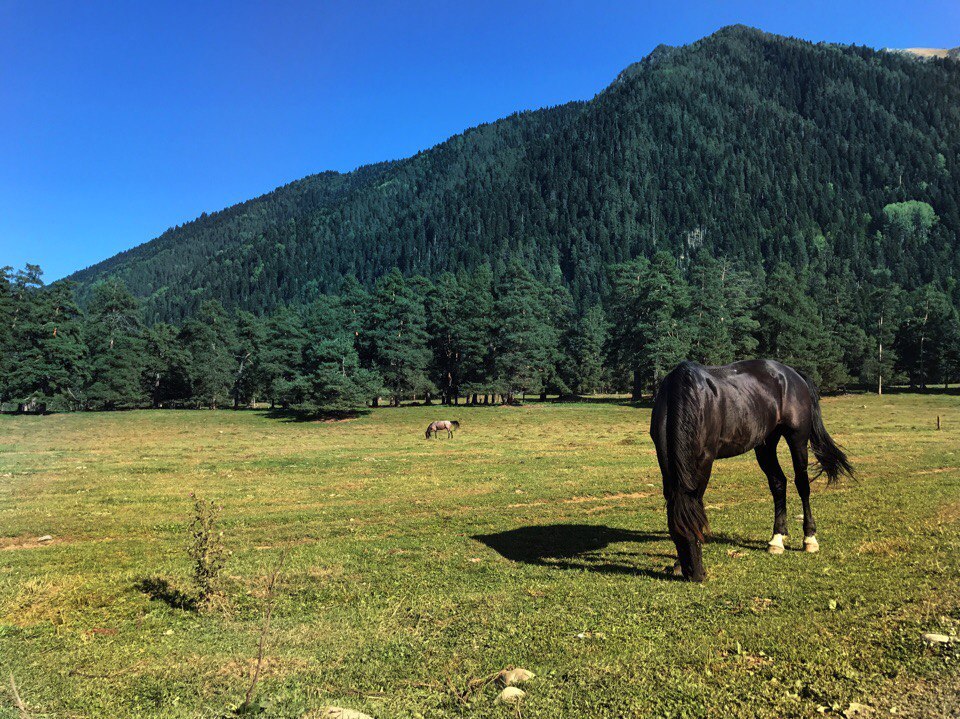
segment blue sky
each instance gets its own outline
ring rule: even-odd
[[[346,171],[365,163],[408,156],[471,126],[522,110],[593,97],[624,68],[660,44],[685,44],[734,22],[811,40],[892,47],[960,45],[960,2],[777,2],[521,2],[271,2],[59,2],[39,0],[0,0],[0,265],[42,264],[48,282],[153,238],[171,226],[265,192],[304,175],[328,169]]]

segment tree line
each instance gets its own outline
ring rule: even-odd
[[[859,385],[878,390],[893,383],[919,388],[960,381],[960,330],[958,288],[927,284],[907,291],[885,270],[876,270],[866,283],[847,266],[827,267],[816,259],[802,269],[780,262],[767,270],[700,252],[687,259],[663,251],[607,267],[609,288],[601,302],[578,308],[558,266],[538,280],[519,258],[496,271],[488,264],[431,279],[390,270],[367,289],[352,275],[343,280],[338,292],[259,316],[240,310],[229,313],[218,300],[207,300],[182,324],[145,323],[142,303],[115,277],[93,285],[82,310],[69,281],[44,285],[39,266],[0,272],[0,404],[7,409],[34,402],[52,409],[103,410],[143,407],[243,407],[262,402],[281,408],[344,410],[412,399],[445,404],[515,402],[529,395],[570,397],[600,392],[630,392],[635,400],[655,390],[658,380],[683,358],[714,365],[757,356],[776,358],[803,371],[827,390]]]

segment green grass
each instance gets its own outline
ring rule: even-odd
[[[822,553],[802,553],[799,503],[790,487],[791,551],[777,558],[764,552],[772,525],[772,501],[752,455],[719,462],[706,497],[715,539],[704,550],[709,580],[701,586],[674,581],[663,569],[672,563],[653,445],[647,435],[650,411],[607,403],[490,408],[385,408],[351,421],[289,422],[257,412],[137,412],[0,418],[0,671],[13,674],[34,717],[220,717],[242,701],[257,652],[267,581],[283,549],[287,549],[258,696],[266,716],[297,717],[327,705],[349,706],[379,717],[509,716],[517,712],[494,705],[494,686],[467,691],[472,682],[513,664],[537,672],[519,712],[527,717],[776,717],[842,715],[854,701],[886,714],[936,716],[957,702],[959,651],[924,647],[922,632],[956,633],[960,620],[960,412],[956,397],[899,395],[890,397],[856,396],[824,400],[826,423],[857,465],[862,481],[828,488],[817,482],[812,498]],[[191,592],[186,552],[191,491],[222,501],[225,538],[230,548],[222,611],[201,613],[175,608],[145,582],[165,579],[174,589]],[[453,441],[422,439],[427,422],[440,418],[461,419],[463,428]],[[11,694],[0,689],[0,716],[16,716]],[[45,547],[33,540],[47,533],[55,540]]]

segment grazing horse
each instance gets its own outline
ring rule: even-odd
[[[429,425],[426,431],[425,438],[430,439],[432,434],[436,437],[440,431],[447,431],[448,438],[452,438],[454,431],[459,429],[460,425],[459,421],[435,421]]]
[[[685,578],[699,582],[705,578],[701,544],[709,530],[703,500],[714,460],[735,456],[754,450],[760,467],[767,477],[775,508],[773,536],[767,546],[771,554],[783,553],[783,536],[788,534],[786,508],[786,477],[777,460],[777,444],[782,436],[790,448],[797,490],[803,506],[804,550],[817,552],[816,527],[809,502],[808,441],[820,467],[815,477],[825,473],[830,484],[844,474],[853,477],[853,470],[845,455],[824,428],[816,385],[792,368],[772,360],[750,360],[717,367],[707,367],[684,361],[664,378],[657,393],[651,419],[651,433],[663,479],[663,490],[667,505],[668,529],[677,549],[679,567]]]

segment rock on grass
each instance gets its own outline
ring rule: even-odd
[[[516,704],[524,698],[526,694],[523,690],[513,686],[508,686],[499,693],[496,702],[503,704],[512,705]]]
[[[368,715],[352,709],[329,706],[316,712],[310,712],[303,716],[302,719],[374,719]]]
[[[507,687],[521,684],[534,678],[535,674],[523,668],[505,669],[501,671],[499,678],[503,686]]]

